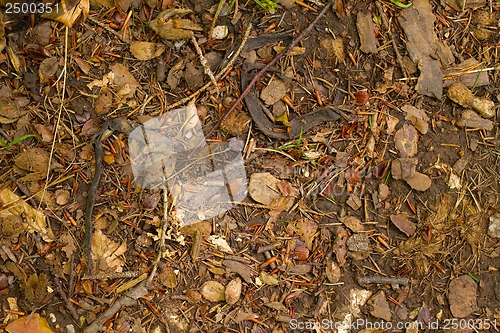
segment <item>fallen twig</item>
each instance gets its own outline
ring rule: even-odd
[[[99,332],[104,329],[105,330],[104,324],[107,320],[111,318],[124,306],[132,306],[136,304],[139,298],[145,296],[148,292],[144,282],[143,282],[128,291],[125,295],[120,298],[110,307],[105,311],[95,320],[91,324],[84,329],[85,333],[95,333]]]
[[[360,285],[375,284],[383,284],[400,285],[407,286],[409,282],[409,278],[393,277],[395,278],[390,277],[376,276],[372,276],[370,277],[363,277],[359,278],[358,282]]]
[[[60,279],[56,276],[54,280],[56,286],[55,290],[57,291],[64,303],[69,312],[75,321],[79,321],[79,317],[77,312],[73,304],[68,298],[64,290],[63,289]]]
[[[248,84],[245,90],[244,90],[236,101],[217,124],[207,133],[205,137],[209,137],[216,130],[220,127],[221,123],[227,119],[228,117],[237,107],[244,99],[246,95],[250,92],[253,87],[263,74],[265,73],[281,59],[281,58],[292,50],[312,29],[317,23],[322,16],[328,11],[335,1],[336,0],[330,0],[329,2],[309,25],[306,29],[301,32],[286,48],[275,57],[265,66],[258,72]],[[203,139],[193,150],[192,154],[204,143]]]
[[[214,77],[216,81],[220,79],[234,63],[243,49],[245,45],[252,27],[252,24],[249,24],[245,32],[241,43],[237,50],[234,53],[229,61],[223,69]],[[209,81],[195,92],[191,95],[184,98],[172,104],[168,105],[164,110],[167,111],[184,104],[188,102],[197,96],[201,93],[211,85],[212,85],[212,81]]]

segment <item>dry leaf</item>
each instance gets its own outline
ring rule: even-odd
[[[24,316],[10,323],[5,329],[9,333],[54,333],[49,326],[47,321],[44,317],[43,319],[38,313],[34,313],[36,314]]]
[[[49,58],[42,61],[39,67],[39,71],[38,73],[40,78],[40,82],[43,84],[48,82],[50,77],[56,74],[56,73],[58,69],[58,59],[55,57],[51,57],[53,58]]]
[[[240,278],[236,278],[228,283],[225,290],[225,299],[228,304],[232,305],[237,303],[241,295],[242,287],[242,282]]]
[[[281,180],[277,185],[280,191],[283,196],[288,196],[297,197],[299,193],[298,190],[287,181],[285,180]]]
[[[47,172],[50,157],[48,152],[41,148],[35,148],[30,148],[20,153],[14,158],[14,162],[16,166],[24,170],[31,172]]]
[[[353,216],[347,216],[343,218],[339,218],[340,221],[346,226],[354,232],[360,232],[364,231],[364,227],[360,220],[357,217]]]
[[[308,219],[302,218],[301,218],[297,221],[296,228],[297,226],[297,231],[300,236],[300,239],[304,242],[306,247],[310,250],[312,250],[313,249],[312,242],[315,235],[318,229],[318,227],[316,223]]]
[[[166,267],[160,274],[160,279],[163,285],[168,288],[172,289],[176,287],[177,285],[177,280],[176,275],[173,268],[171,267]]]
[[[233,320],[237,323],[238,323],[245,320],[254,320],[259,318],[260,317],[256,314],[252,312],[239,312],[235,319]]]
[[[408,218],[403,215],[390,215],[390,218],[393,223],[397,228],[408,236],[412,236],[415,232],[416,231],[416,227],[414,223],[410,221],[409,220]]]
[[[388,134],[392,134],[393,133],[396,126],[399,122],[399,119],[393,116],[388,115],[387,122],[387,132]]]
[[[85,21],[89,13],[90,5],[90,0],[61,0],[58,5],[57,10],[54,9],[50,12],[45,12],[41,17],[57,21],[62,23],[69,27],[73,26],[81,15]]]
[[[327,261],[325,273],[327,278],[330,283],[334,284],[338,282],[340,280],[341,276],[341,271],[339,265],[333,260],[329,260],[331,261]]]
[[[301,55],[305,53],[306,49],[305,47],[294,47],[285,55],[290,56]],[[273,48],[276,53],[281,53],[287,47],[279,46],[274,46]]]
[[[171,90],[175,90],[177,87],[181,78],[183,77],[184,73],[184,69],[186,65],[186,60],[182,57],[170,70],[167,77],[167,83]]]
[[[415,128],[415,127],[411,125],[406,124],[396,132],[394,138],[396,147],[403,158],[412,157],[417,154],[418,150],[417,146],[418,142],[418,133]]]
[[[272,201],[280,197],[278,186],[279,180],[269,173],[253,173],[250,177],[248,188],[248,192],[254,201],[267,205],[270,205]]]
[[[401,109],[407,113],[406,120],[410,120],[417,130],[422,134],[426,134],[428,131],[429,125],[428,123],[430,119],[429,118],[424,110],[418,109],[411,105],[406,104]]]
[[[335,65],[335,60],[337,60],[343,63],[345,62],[345,54],[343,40],[339,38],[335,39],[329,38],[321,41],[320,46],[326,49],[327,51],[327,56],[329,60],[331,65]]]
[[[37,231],[45,242],[51,242],[55,240],[55,237],[52,231],[47,225],[45,215],[32,207],[8,188],[5,188],[0,191],[0,202],[2,203],[3,209],[0,213],[0,218],[8,218],[12,216],[23,216],[24,218],[25,226],[28,232],[32,233]]]
[[[225,290],[224,286],[220,283],[216,281],[207,281],[202,285],[201,292],[204,298],[211,302],[217,302],[225,300]]]
[[[188,132],[193,129],[195,129],[198,124],[199,124],[199,120],[196,105],[194,99],[187,104],[186,111],[185,119],[186,119],[182,127],[182,134],[185,136],[187,132]]]
[[[78,57],[74,57],[73,59],[81,70],[85,73],[84,74],[88,75],[90,71],[91,67],[89,63],[85,61]]]
[[[148,60],[153,59],[158,57],[165,51],[166,47],[165,45],[160,43],[144,42],[135,41],[131,43],[130,48],[131,53],[139,60]]]
[[[46,125],[42,124],[36,124],[34,127],[35,129],[40,135],[43,142],[52,142],[53,138],[53,134],[52,132]]]
[[[269,274],[264,271],[261,271],[259,275],[259,278],[262,282],[263,283],[267,285],[279,285],[279,280],[275,277]]]
[[[228,34],[228,30],[227,26],[216,26],[213,30],[211,38],[213,38],[219,40],[226,38]]]
[[[117,95],[120,91],[120,95],[125,98],[130,98],[134,95],[136,90],[139,86],[139,85],[135,78],[129,71],[126,67],[120,64],[116,64],[110,67],[113,74],[113,80],[112,85],[115,90],[118,90]]]
[[[66,256],[69,260],[76,251],[76,247],[75,242],[72,236],[68,233],[63,233],[59,238],[59,240],[60,244],[65,245],[61,248],[66,254]]]
[[[251,268],[244,264],[237,261],[231,260],[223,260],[223,265],[227,267],[230,271],[234,272],[241,276],[245,282],[249,284],[253,284],[252,277],[252,272]]]
[[[42,304],[46,299],[48,295],[48,291],[49,283],[46,275],[42,273],[39,277],[36,273],[29,277],[24,285],[24,295],[27,301],[33,304]]]
[[[231,248],[225,239],[217,235],[212,235],[208,237],[208,239],[212,245],[216,246],[219,250],[225,253],[232,254],[234,254],[233,250]]]
[[[111,108],[113,104],[113,94],[108,87],[103,87],[101,90],[101,94],[96,100],[94,110],[97,115],[102,115],[107,113]]]
[[[100,229],[97,229],[92,236],[92,256],[93,260],[97,263],[97,267],[104,272],[122,272],[125,261],[120,257],[126,252],[127,248],[127,244],[125,243],[120,244],[114,242],[104,235]]]
[[[260,96],[266,105],[272,105],[282,99],[286,94],[288,90],[287,86],[283,80],[279,79],[275,79],[263,89]]]
[[[269,213],[270,217],[266,225],[266,230],[272,230],[273,224],[277,221],[279,216],[283,211],[287,211],[292,208],[293,205],[295,200],[294,197],[286,196],[282,196],[272,201],[271,205],[271,210]]]
[[[194,31],[203,31],[203,28],[190,20],[179,18],[193,12],[189,9],[175,8],[173,9],[167,9],[161,12],[155,19],[150,22],[150,27],[161,37],[167,40],[181,40],[188,39],[194,36]]]
[[[29,111],[26,109],[21,109],[17,103],[9,98],[4,97],[0,97],[0,124],[8,124],[14,122],[19,118],[26,114]]]

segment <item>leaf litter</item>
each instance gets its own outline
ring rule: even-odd
[[[499,16],[481,8],[459,8],[454,2],[444,7],[437,3],[379,3],[369,7],[348,1],[338,1],[330,16],[328,30],[317,29],[274,68],[293,68],[292,84],[276,75],[266,89],[265,80],[257,82],[255,90],[285,127],[295,118],[330,102],[343,117],[302,133],[298,142],[280,142],[267,138],[265,132],[254,126],[245,106],[238,106],[237,118],[208,139],[226,141],[240,139],[248,176],[236,185],[243,188],[249,177],[253,188],[236,207],[225,213],[196,210],[191,205],[199,178],[182,170],[195,183],[177,182],[165,200],[161,191],[136,187],[128,159],[127,133],[104,134],[105,171],[97,195],[98,206],[109,206],[114,215],[95,213],[95,228],[102,245],[94,255],[108,280],[96,275],[81,281],[84,262],[73,254],[79,252],[87,186],[93,174],[93,145],[86,145],[107,118],[152,119],[182,96],[196,96],[197,101],[181,119],[173,120],[183,137],[194,135],[190,116],[198,114],[204,127],[216,123],[241,92],[237,78],[241,70],[238,60],[219,80],[219,88],[193,93],[209,80],[198,56],[210,52],[226,62],[242,38],[241,22],[249,23],[246,8],[225,6],[224,39],[209,39],[204,33],[222,24],[209,3],[190,9],[167,9],[150,1],[147,6],[101,1],[109,11],[103,18],[94,14],[94,4],[61,2],[70,8],[63,19],[76,43],[69,50],[68,64],[62,62],[64,34],[54,34],[50,24],[44,28],[35,20],[33,38],[44,32],[44,39],[27,39],[31,47],[17,46],[14,38],[0,56],[0,79],[15,75],[17,79],[2,86],[0,93],[8,109],[1,115],[3,141],[38,132],[43,141],[23,140],[0,150],[5,175],[0,184],[28,202],[50,219],[29,231],[27,212],[10,212],[11,203],[2,202],[1,214],[8,212],[12,215],[2,219],[1,264],[12,283],[26,289],[23,280],[29,278],[35,291],[40,286],[41,262],[62,275],[65,293],[84,307],[78,308],[88,332],[96,332],[103,323],[124,330],[141,327],[143,316],[186,331],[187,321],[204,331],[241,327],[253,331],[286,330],[292,318],[331,318],[346,324],[353,319],[413,320],[427,324],[433,316],[478,318],[478,312],[495,315],[494,294],[483,296],[484,290],[494,290],[498,276],[491,258],[500,257],[494,232],[487,233],[487,220],[494,227],[497,190],[495,126],[497,71],[493,29]],[[134,287],[130,298],[117,298],[113,316],[104,318],[109,292],[125,279],[135,285],[134,274],[154,271],[157,251],[161,251],[157,272],[149,286],[154,292]],[[160,245],[162,220],[180,217],[190,213],[195,221],[211,218],[190,231],[183,226],[184,242],[169,240]],[[303,29],[302,22],[311,21],[316,5],[298,3],[274,10],[297,23],[297,31]],[[252,63],[267,63],[290,42],[260,46]],[[252,28],[256,35],[288,35],[279,19],[270,17],[268,25]],[[219,282],[217,301],[210,303],[200,292],[207,281]],[[392,282],[411,277],[413,288],[405,293]],[[252,175],[269,173],[271,182],[254,186]],[[69,99],[70,110],[56,123],[57,108]],[[52,230],[60,244],[43,239],[43,230]],[[464,275],[475,281],[466,288],[455,287]],[[65,145],[47,156],[52,139]],[[16,176],[27,177],[17,182],[9,180],[12,165],[16,165]],[[376,282],[358,287],[356,275]],[[93,322],[84,306],[97,306]],[[145,311],[136,312],[138,298],[148,306]],[[270,317],[262,304],[281,312]],[[338,305],[334,317],[326,310],[332,304]],[[213,195],[214,208],[226,199]],[[21,29],[10,19],[9,33]],[[43,272],[51,287],[55,274]],[[202,52],[193,49],[191,36],[197,40]],[[40,256],[20,257],[20,249]],[[69,74],[66,87],[57,79]],[[84,113],[77,108],[84,104],[92,106]],[[454,299],[467,299],[460,309]],[[429,284],[442,293],[429,293]],[[402,305],[387,308],[388,300]],[[189,165],[199,172],[200,163]],[[131,277],[117,278],[118,271]],[[386,20],[388,13],[399,22]],[[457,59],[450,58],[449,45]],[[7,290],[17,297],[14,287]]]

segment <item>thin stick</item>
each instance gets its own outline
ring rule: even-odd
[[[218,123],[207,133],[206,137],[209,137],[216,130],[220,127],[221,123],[227,119],[228,117],[237,107],[243,100],[263,74],[267,72],[270,68],[276,64],[281,58],[292,50],[312,29],[317,23],[322,16],[327,12],[336,0],[330,0],[330,1],[309,25],[306,29],[301,32],[289,45],[256,74],[245,89],[240,96],[232,106],[226,113]],[[193,149],[193,152],[197,150],[203,143],[205,141],[200,141],[197,146]]]
[[[216,78],[211,70],[209,65],[208,62],[204,56],[202,51],[197,42],[195,37],[193,36],[192,35],[191,40],[191,41],[195,48],[200,58],[200,62],[204,68],[204,72],[210,77],[212,83],[215,87],[217,95],[219,95],[219,89]]]
[[[243,49],[244,46],[247,40],[253,24],[249,24],[246,30],[241,43],[237,50],[234,53],[230,60],[227,64],[215,77],[216,81],[220,79],[234,63]],[[167,111],[184,104],[188,102],[194,98],[206,89],[211,85],[212,85],[212,81],[209,81],[195,92],[191,95],[184,98],[172,104],[168,105],[164,110]]]

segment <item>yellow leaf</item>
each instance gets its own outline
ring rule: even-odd
[[[85,21],[89,13],[90,8],[90,4],[89,0],[62,0],[57,7],[53,7],[53,11],[42,14],[42,18],[45,18],[57,21],[62,23],[69,27],[73,26],[81,15]]]
[[[29,316],[24,316],[10,323],[5,329],[9,333],[54,333],[49,326],[47,321],[45,318],[41,318],[38,313],[34,313],[28,321]]]
[[[18,216],[25,215],[26,228],[31,234],[35,231],[39,233],[45,242],[51,242],[55,240],[52,230],[47,226],[45,214],[32,207],[13,192],[8,187],[0,191],[0,200],[5,208],[0,214],[0,218],[6,218],[12,215]]]

